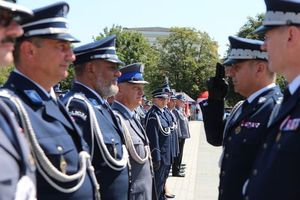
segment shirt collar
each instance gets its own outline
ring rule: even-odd
[[[246,100],[249,102],[247,103],[250,103],[257,97],[264,92],[274,87],[276,87],[276,85],[277,84],[273,83],[271,84],[270,84],[265,87],[264,87],[250,95]]]
[[[300,75],[299,75],[290,83],[289,83],[288,87],[291,94],[292,95],[295,93],[300,84]]]

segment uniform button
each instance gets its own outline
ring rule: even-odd
[[[249,200],[249,196],[245,196],[245,200]]]
[[[222,171],[221,174],[221,176],[225,176],[225,171]]]
[[[255,170],[254,168],[253,173],[254,176],[257,175],[258,170],[256,168]]]
[[[228,141],[231,141],[232,139],[231,135],[228,139]]]
[[[223,192],[223,189],[220,189],[219,193],[220,191],[220,194],[223,194],[224,190]]]
[[[60,152],[64,151],[63,150],[63,147],[61,146],[57,146],[57,150]]]
[[[243,143],[244,143],[248,140],[245,139],[243,139]]]
[[[263,145],[263,149],[266,149],[267,147],[267,143],[264,143]]]
[[[281,144],[278,144],[277,147],[279,150],[281,148]]]
[[[226,152],[225,157],[228,158],[229,156],[228,152],[227,154]]]

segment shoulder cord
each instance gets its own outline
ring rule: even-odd
[[[159,117],[156,112],[155,114],[156,118],[160,129],[161,130],[163,135],[165,136],[169,136],[171,132],[170,127],[166,128],[168,130],[165,131],[161,124]]]
[[[149,145],[146,145],[144,146],[146,154],[144,158],[141,158],[136,151],[129,131],[122,116],[116,112],[113,113],[118,117],[119,121],[120,119],[121,124],[124,129],[124,135],[126,146],[128,149],[129,153],[134,160],[140,164],[143,164],[148,160],[150,152],[149,152],[150,150]]]
[[[66,105],[67,110],[69,110],[69,105],[73,99],[77,99],[81,100],[87,105],[91,123],[91,133],[92,139],[95,136],[100,150],[104,160],[107,165],[114,170],[119,171],[123,170],[127,165],[128,163],[128,153],[126,148],[125,145],[122,145],[122,149],[123,155],[121,159],[117,160],[111,156],[104,141],[102,132],[97,121],[96,115],[93,107],[89,101],[84,95],[79,93],[75,93],[68,101]],[[94,146],[92,146],[92,152],[94,152]]]
[[[159,127],[162,132],[162,135],[167,136],[169,136],[171,132],[170,128],[168,126],[167,131],[164,130],[159,119],[158,115],[155,113],[154,112],[155,116],[156,117],[149,117],[151,113],[149,113],[146,117],[146,121],[145,125],[146,123],[145,127],[147,127],[148,122],[150,119],[154,119],[157,120]]]
[[[51,162],[47,157],[45,153],[39,144],[32,126],[27,112],[19,98],[11,94],[7,90],[3,90],[0,92],[0,96],[9,98],[11,102],[13,102],[17,109],[20,116],[26,138],[29,140],[31,149],[33,153],[33,157],[35,158],[38,170],[48,183],[53,187],[59,191],[63,193],[70,193],[74,192],[79,189],[82,185],[84,181],[86,174],[86,170],[88,169],[94,185],[95,189],[95,199],[100,199],[100,195],[99,191],[100,187],[97,181],[96,177],[94,173],[94,168],[91,163],[90,156],[87,152],[83,151],[79,152],[80,168],[76,174],[71,175],[67,175],[59,171]],[[69,182],[74,181],[80,179],[77,184],[73,187],[69,188],[64,188],[60,186],[50,179],[50,177],[58,181],[63,182]]]
[[[176,119],[173,113],[170,111],[169,113],[171,114],[172,120],[172,127],[169,128],[172,130],[174,130],[178,128],[178,125],[175,119]]]

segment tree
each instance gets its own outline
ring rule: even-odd
[[[170,30],[170,34],[168,37],[158,38],[158,44],[156,47],[160,54],[160,59],[158,69],[155,69],[160,73],[153,73],[152,79],[158,81],[154,84],[158,86],[158,82],[162,83],[165,76],[169,77],[172,88],[176,89],[176,91],[181,91],[185,92],[193,98],[197,98],[199,92],[206,90],[205,83],[208,77],[213,74],[215,65],[218,60],[217,47],[217,43],[211,39],[207,33],[190,28],[179,28],[175,27]]]

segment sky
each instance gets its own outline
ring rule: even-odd
[[[247,21],[247,17],[254,17],[259,13],[265,12],[265,5],[263,0],[227,0],[225,1],[203,0],[116,0],[66,0],[70,6],[70,11],[68,16],[70,32],[82,42],[74,45],[76,46],[91,42],[93,37],[102,33],[105,26],[109,28],[113,25],[118,25],[129,28],[144,27],[163,27],[167,28],[174,27],[187,27],[194,28],[200,31],[208,33],[212,39],[216,41],[219,45],[218,51],[220,56],[223,57],[228,47],[228,36],[236,34],[239,30]],[[18,3],[32,9],[42,7],[57,2],[53,0],[18,0]]]

